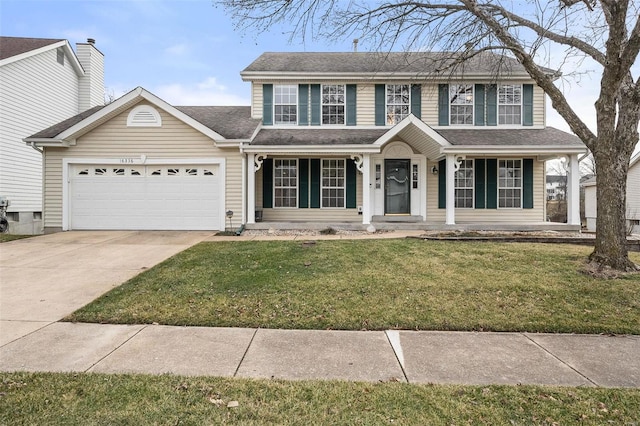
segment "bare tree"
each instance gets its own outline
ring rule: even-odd
[[[554,108],[592,152],[598,168],[598,225],[595,248],[589,259],[594,265],[628,271],[637,270],[637,266],[628,258],[625,227],[626,183],[630,157],[638,140],[638,127],[640,120],[640,79],[632,74],[640,48],[640,0],[575,0],[502,2],[493,0],[428,0],[422,1],[382,0],[213,0],[229,9],[239,29],[265,31],[278,24],[290,27],[292,37],[321,37],[331,40],[342,40],[348,37],[356,37],[364,44],[378,50],[435,50],[456,52],[459,65],[479,52],[491,50],[515,56],[532,78],[548,95]],[[601,72],[599,97],[596,102],[597,132],[592,132],[569,104],[561,91],[554,82],[557,78],[535,62],[562,50],[566,61],[585,59],[595,62]]]

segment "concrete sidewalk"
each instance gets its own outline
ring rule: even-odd
[[[0,348],[0,371],[53,371],[195,375],[254,378],[301,379],[332,379],[358,381],[397,381],[413,383],[472,384],[529,384],[573,386],[640,387],[640,336],[561,335],[555,334],[392,331],[328,331],[190,327],[176,327],[153,325],[116,325],[53,323]]]

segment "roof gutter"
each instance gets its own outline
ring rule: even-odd
[[[22,141],[26,143],[26,145],[30,146],[35,149],[38,147],[69,147],[70,145],[69,141],[63,139],[51,138],[26,138]]]

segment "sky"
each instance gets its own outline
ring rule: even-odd
[[[41,0],[0,0],[0,34],[4,36],[67,39],[75,49],[76,43],[92,38],[96,40],[96,46],[105,56],[105,86],[109,95],[118,97],[137,87],[141,86],[173,105],[250,105],[250,83],[242,81],[239,73],[262,53],[268,51],[352,51],[352,39],[338,43],[325,40],[290,40],[287,27],[271,28],[268,32],[253,34],[236,31],[224,9],[215,7],[211,0],[184,0],[180,1],[148,0],[77,0],[73,1]],[[593,107],[599,88],[599,75],[595,72],[562,87],[569,102],[591,129],[595,131],[595,113]],[[568,131],[568,124],[547,104],[547,125]],[[582,64],[583,69],[590,66]]]

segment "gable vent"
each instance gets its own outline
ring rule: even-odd
[[[127,120],[127,127],[161,127],[162,123],[161,117],[159,113],[156,109],[149,105],[139,105],[134,108],[129,114]]]

